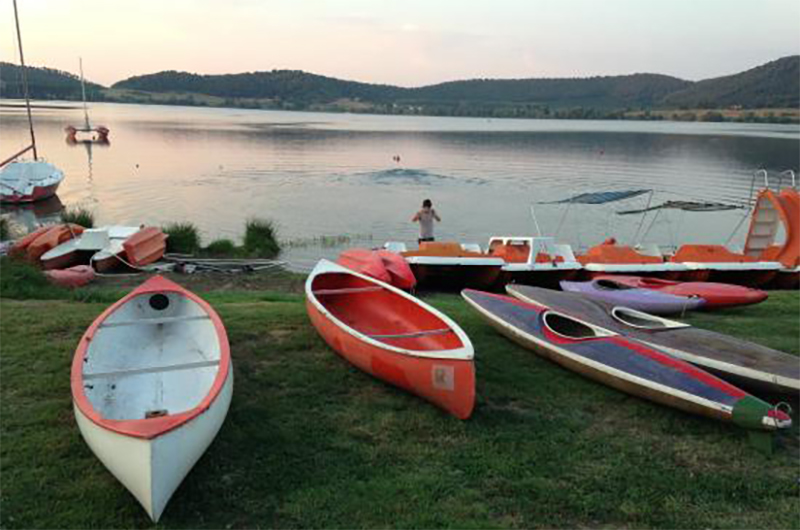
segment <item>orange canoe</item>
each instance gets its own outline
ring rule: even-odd
[[[330,347],[358,368],[376,377],[419,396],[461,419],[467,419],[471,414],[474,406],[475,390],[474,349],[465,332],[452,320],[440,312],[401,290],[326,260],[321,260],[309,276],[305,285],[307,309],[311,322]]]
[[[144,227],[135,234],[126,239],[122,245],[126,255],[127,262],[136,267],[141,267],[153,263],[162,257],[165,253],[167,236],[159,228],[153,227]]]
[[[62,243],[71,239],[81,234],[85,230],[81,226],[73,224],[54,225],[37,237],[27,246],[26,251],[27,258],[31,261],[38,263],[40,257],[48,251]]]

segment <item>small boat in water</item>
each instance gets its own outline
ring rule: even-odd
[[[705,304],[705,300],[698,297],[678,296],[653,290],[630,287],[612,280],[600,279],[596,279],[586,282],[574,282],[564,281],[560,283],[562,290],[577,293],[587,297],[627,307],[652,314],[675,314],[700,308]]]
[[[399,253],[409,265],[419,285],[435,289],[458,289],[468,286],[473,287],[488,288],[494,285],[500,276],[505,260],[483,252],[478,244],[463,244],[456,242],[422,242],[417,250],[408,250],[403,242],[389,242],[383,247],[387,250]]]
[[[511,297],[465,289],[461,295],[487,322],[503,335],[540,355],[584,376],[630,394],[685,411],[732,423],[748,429],[771,431],[790,427],[792,422],[787,413],[702,370],[638,341],[543,305],[527,303]]]
[[[320,260],[305,283],[306,307],[311,322],[328,345],[348,361],[365,372],[425,399],[461,419],[467,419],[472,413],[475,397],[475,372],[473,358],[473,346],[464,331],[450,318],[402,290],[326,260]]]
[[[85,84],[82,65],[82,58],[79,58],[79,63],[81,87],[82,98],[84,114],[84,122],[82,126],[76,127],[72,125],[65,127],[65,131],[67,134],[67,144],[87,143],[110,144],[108,137],[110,130],[104,126],[93,127],[90,123],[87,105]]]
[[[549,308],[634,339],[716,374],[722,378],[747,387],[771,393],[784,393],[797,395],[800,390],[800,361],[797,357],[747,341],[641,312],[622,306],[591,299],[577,294],[510,284],[506,289],[513,296],[525,302]]]
[[[682,282],[636,276],[611,275],[595,277],[595,280],[608,284],[617,284],[623,287],[653,290],[677,296],[701,298],[706,301],[701,307],[705,310],[750,305],[760,303],[768,298],[768,292],[743,286],[722,283],[704,282]]]
[[[226,330],[219,316],[203,299],[162,277],[156,275],[107,309],[92,323],[79,342],[72,365],[71,384],[75,417],[83,438],[98,458],[109,470],[139,501],[153,521],[157,522],[171,496],[216,436],[227,414],[233,390],[233,373]]]

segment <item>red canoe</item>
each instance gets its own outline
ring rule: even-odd
[[[38,263],[40,257],[48,251],[64,242],[74,238],[81,234],[85,228],[75,224],[61,224],[52,226],[30,242],[27,246],[26,251],[27,258],[34,263]]]
[[[596,277],[608,282],[614,282],[628,287],[641,288],[655,290],[673,295],[690,297],[694,296],[703,298],[707,301],[701,308],[706,309],[714,309],[755,304],[759,303],[767,299],[768,294],[761,290],[731,284],[707,282],[679,282],[647,277],[609,275]]]
[[[321,260],[309,276],[305,285],[307,309],[311,322],[329,346],[358,368],[376,377],[419,396],[461,419],[467,419],[472,413],[475,397],[474,348],[464,331],[452,319],[401,290],[326,260]]]
[[[358,272],[387,283],[391,283],[391,277],[381,257],[373,251],[368,249],[355,248],[343,251],[339,256],[337,263],[354,271]]]
[[[390,283],[396,287],[406,290],[410,290],[414,288],[416,284],[416,279],[409,265],[406,261],[404,257],[397,253],[382,249],[375,252],[381,259],[387,272],[388,272],[391,280]]]

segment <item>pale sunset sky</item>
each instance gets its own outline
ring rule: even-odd
[[[800,53],[800,0],[221,0],[18,0],[26,63],[35,66],[45,66],[78,73],[78,57],[83,57],[86,78],[107,85],[131,76],[170,70],[215,74],[278,69],[296,69],[350,80],[412,86],[469,78],[577,77],[652,72],[693,80],[735,73],[784,56]],[[0,19],[0,60],[18,63],[12,0],[2,0]]]

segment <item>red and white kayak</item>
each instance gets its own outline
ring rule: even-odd
[[[647,277],[616,275],[596,276],[595,279],[628,287],[647,289],[678,296],[703,298],[705,302],[701,308],[705,310],[755,304],[762,302],[768,298],[768,292],[743,286],[710,282],[680,282]]]
[[[226,416],[232,396],[233,374],[226,330],[220,318],[207,302],[176,284],[156,275],[107,309],[92,323],[79,342],[72,365],[71,384],[76,422],[87,444],[114,476],[134,495],[154,521],[158,520],[173,493],[215,437]]]
[[[457,324],[439,311],[397,288],[326,260],[321,260],[310,274],[305,285],[307,309],[311,322],[329,346],[358,368],[376,377],[419,396],[461,419],[467,419],[474,408],[475,390],[474,350],[469,338]]]

